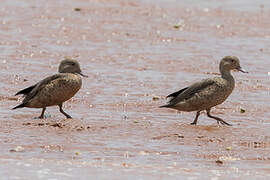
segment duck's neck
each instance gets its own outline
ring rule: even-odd
[[[69,73],[76,74],[78,73],[70,72],[62,71],[58,71],[58,73]]]
[[[233,90],[235,85],[235,81],[232,75],[231,76],[231,71],[227,69],[222,67],[221,65],[220,68],[221,77],[227,81],[228,85],[225,87],[227,88],[231,91]]]
[[[220,67],[220,71],[222,78],[229,80],[234,80],[233,76],[231,75],[231,71],[222,67],[221,65]]]

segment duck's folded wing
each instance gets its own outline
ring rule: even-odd
[[[16,96],[20,94],[26,95],[30,93],[35,87],[37,84],[34,85],[29,87],[28,87],[22,90],[21,90],[14,95]]]
[[[167,97],[174,97],[169,101],[169,105],[175,105],[180,102],[184,100],[186,100],[192,97],[194,94],[199,92],[211,85],[215,84],[215,81],[211,79],[205,79],[205,80],[192,84],[192,85],[170,95]],[[174,95],[178,94],[177,95],[177,96]]]
[[[45,86],[54,80],[59,78],[63,77],[63,75],[59,73],[60,74],[56,74],[48,77],[37,83],[33,89],[32,89],[30,93],[28,93],[23,101],[23,103],[26,103],[27,102],[37,95],[37,93],[41,91]]]
[[[172,99],[176,97],[184,91],[190,87],[185,87],[187,88],[184,88],[178,91],[168,95],[166,98],[172,98]]]

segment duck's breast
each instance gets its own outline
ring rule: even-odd
[[[212,85],[208,87],[204,90],[198,93],[196,96],[198,96],[199,102],[200,100],[202,104],[200,107],[201,110],[208,109],[215,106],[220,104],[224,102],[232,92],[234,88],[234,81],[229,81],[223,78],[215,78],[215,84]]]

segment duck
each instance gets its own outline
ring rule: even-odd
[[[41,115],[37,118],[43,119],[46,108],[50,106],[58,106],[61,113],[67,118],[73,118],[63,110],[63,103],[68,100],[72,98],[80,89],[82,85],[82,81],[80,76],[89,77],[82,73],[79,62],[76,60],[70,58],[66,58],[60,62],[58,69],[58,73],[45,78],[37,83],[31,86],[21,90],[15,94],[15,96],[20,95],[24,96],[22,103],[11,109],[24,108],[24,107],[31,108],[42,108]]]
[[[245,73],[249,73],[240,66],[240,60],[235,56],[225,56],[220,62],[219,66],[219,70],[221,74],[221,77],[217,77],[205,79],[194,83],[189,86],[168,95],[167,98],[170,98],[167,104],[159,107],[162,108],[169,108],[174,109],[180,111],[189,112],[196,111],[196,115],[194,120],[190,125],[196,125],[201,112],[202,111],[206,110],[207,115],[208,117],[216,120],[218,124],[221,123],[221,124],[231,126],[231,124],[218,117],[214,116],[210,113],[212,107],[214,107],[222,103],[227,99],[234,89],[235,85],[235,81],[231,73],[232,70],[236,70]]]

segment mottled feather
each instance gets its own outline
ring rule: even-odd
[[[25,104],[28,102],[37,95],[37,93],[41,91],[45,86],[54,80],[59,78],[64,77],[64,74],[58,73],[60,74],[56,74],[48,77],[44,79],[37,83],[30,93],[27,95],[23,101],[24,105]]]
[[[198,93],[202,91],[206,88],[210,86],[215,84],[215,81],[212,79],[205,79],[205,80],[195,83],[190,86],[179,91],[174,93],[176,94],[174,95],[179,94],[173,98],[169,101],[169,105],[175,105],[180,102],[184,100],[186,100],[190,98],[196,93]]]

